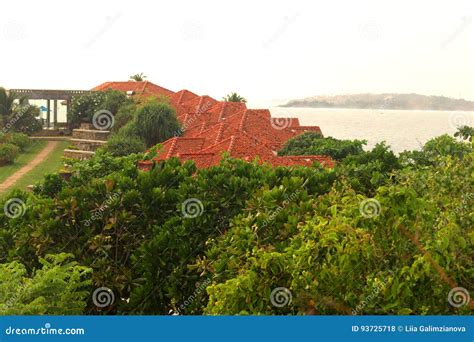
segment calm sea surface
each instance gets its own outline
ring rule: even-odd
[[[464,125],[474,126],[474,112],[460,111],[430,111],[408,110],[394,110],[315,108],[291,108],[273,107],[269,109],[273,117],[298,117],[301,125],[319,125],[324,135],[342,139],[364,139],[368,141],[367,147],[371,148],[378,142],[385,141],[391,146],[393,151],[398,152],[417,149],[429,139],[446,133],[451,135],[456,131],[456,127]]]

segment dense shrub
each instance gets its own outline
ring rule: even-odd
[[[26,151],[27,149],[31,144],[31,139],[26,135],[22,133],[14,133],[12,134],[11,135],[11,139],[10,137],[9,142],[19,147],[20,151]]]
[[[104,147],[103,146],[104,151],[111,153],[114,156],[125,156],[134,153],[139,153],[145,151],[146,147],[144,140],[137,136],[131,135],[127,135],[123,133],[119,133],[111,136]]]
[[[52,197],[61,191],[64,184],[62,177],[58,174],[46,174],[43,180],[40,184],[36,185],[33,189],[34,193],[45,196]]]
[[[120,107],[134,102],[130,99],[127,96],[124,92],[113,90],[108,90],[106,91],[99,91],[73,97],[71,104],[71,108],[68,114],[68,122],[73,125],[77,125],[82,122],[91,122],[94,114],[101,110],[107,110],[114,114],[116,114]]]
[[[113,128],[112,126],[112,130],[113,132],[117,132],[124,126],[132,121],[134,117],[134,115],[137,109],[136,105],[132,103],[132,104],[125,105],[121,107],[120,108],[115,116],[115,122]]]
[[[289,140],[279,152],[279,155],[325,155],[337,160],[341,160],[350,155],[359,154],[363,152],[363,147],[366,143],[366,141],[354,140],[340,140],[330,137],[323,138],[319,133],[313,132],[307,132]]]
[[[180,130],[180,125],[176,117],[175,110],[170,105],[156,100],[152,100],[140,107],[137,111],[135,121],[138,135],[144,139],[148,147],[152,146],[164,141],[173,136]]]
[[[349,155],[343,160],[336,164],[335,168],[339,177],[346,180],[353,188],[359,192],[369,196],[374,194],[377,188],[385,184],[390,178],[395,170],[399,170],[402,166],[396,155],[383,143],[379,143],[371,150],[366,152],[364,151],[358,154]]]
[[[72,253],[79,264],[92,269],[92,287],[107,286],[113,290],[116,300],[112,306],[101,310],[89,303],[82,313],[149,314],[167,314],[171,311],[190,314],[469,314],[469,306],[456,309],[448,305],[446,299],[453,284],[470,288],[474,245],[472,206],[474,153],[438,155],[432,164],[424,166],[410,165],[403,167],[387,146],[380,144],[371,151],[349,155],[333,169],[318,167],[275,167],[226,158],[218,166],[197,170],[192,162],[182,163],[174,158],[155,164],[150,172],[137,170],[136,163],[145,157],[140,153],[117,158],[101,150],[89,160],[73,162],[73,176],[59,187],[45,186],[35,194],[17,193],[9,195],[24,201],[26,209],[23,215],[13,218],[0,211],[0,261],[8,264],[19,259],[28,270],[41,267],[41,258],[48,254]],[[270,294],[277,287],[286,287],[292,294],[292,302],[280,308],[271,304]],[[375,197],[366,209],[367,197]]]
[[[401,158],[404,163],[421,166],[434,165],[440,156],[456,156],[460,158],[473,151],[472,143],[468,142],[458,141],[454,138],[446,134],[429,140],[424,146],[421,151],[406,151],[401,154]]]
[[[4,143],[0,144],[0,164],[4,164],[11,163],[15,160],[18,155],[20,150],[19,147],[10,143]]]

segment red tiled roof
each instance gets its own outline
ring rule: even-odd
[[[184,89],[172,95],[172,97],[177,103],[181,104],[185,102],[193,99],[199,96],[189,91]]]
[[[251,161],[258,157],[261,162],[266,162],[275,166],[312,165],[315,161],[327,167],[333,167],[334,163],[328,156],[277,156],[277,152],[287,140],[308,131],[321,132],[319,126],[301,126],[297,118],[272,118],[269,109],[247,109],[245,103],[225,102],[216,100],[206,95],[199,96],[187,90],[182,90],[176,93],[149,82],[130,82],[106,82],[92,90],[102,90],[113,89],[123,91],[133,91],[136,96],[165,96],[169,98],[171,105],[175,107],[178,119],[182,126],[182,136],[169,139],[162,144],[163,149],[155,159],[162,160],[177,156],[182,161],[193,160],[198,168],[209,167],[219,163],[224,152],[228,152],[231,157]],[[150,169],[153,165],[149,160],[138,163],[140,168],[146,170]]]
[[[159,96],[165,96],[170,97],[175,93],[167,89],[154,84],[148,81],[127,81],[125,82],[106,82],[92,89],[98,91],[104,91],[110,89],[127,92],[131,91],[135,93],[132,95],[145,95],[152,96],[150,95]]]
[[[202,96],[195,97],[191,99],[181,103],[180,104],[187,109],[189,113],[196,114],[201,114],[209,111],[210,108],[217,103],[218,103],[218,101],[206,95]]]

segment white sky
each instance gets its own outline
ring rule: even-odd
[[[9,88],[46,88],[89,89],[103,82],[127,80],[129,75],[144,72],[150,81],[175,91],[185,88],[200,94],[207,94],[219,99],[227,93],[236,91],[248,99],[250,106],[267,107],[287,99],[316,95],[370,92],[411,92],[429,95],[443,95],[474,100],[474,29],[472,0],[410,1],[349,1],[256,1],[189,1],[101,0],[33,1],[16,0],[2,2],[0,16],[0,85]]]

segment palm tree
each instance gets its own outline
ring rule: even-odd
[[[130,76],[130,80],[133,80],[139,82],[144,81],[145,77],[146,78],[148,77],[146,76],[142,73],[138,74],[135,74]]]
[[[247,101],[245,98],[234,92],[233,92],[223,97],[223,99],[224,101],[229,102],[239,102],[246,103]]]
[[[19,99],[20,98],[16,94],[12,92],[8,92],[5,88],[1,87],[0,88],[0,114],[2,117],[11,115],[13,112],[15,108],[15,100]]]

